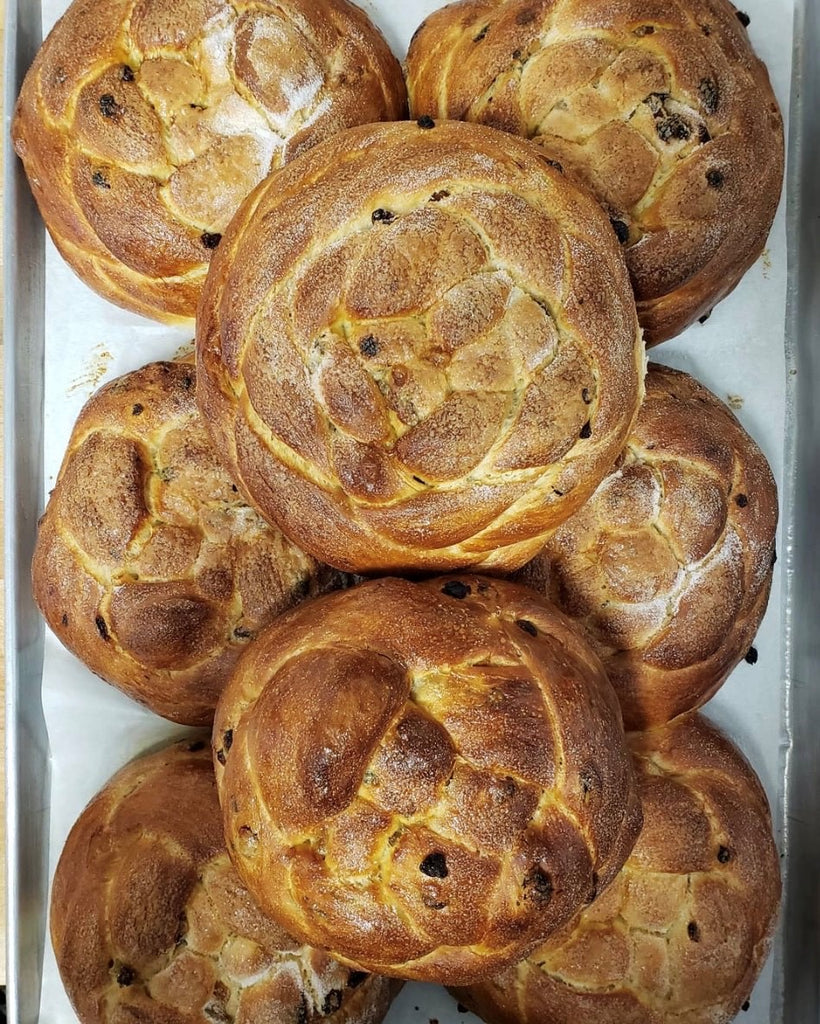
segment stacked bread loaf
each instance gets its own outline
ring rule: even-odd
[[[13,135],[50,233],[78,275],[112,301],[166,321],[196,317],[196,365],[158,361],[107,383],[82,409],[39,529],[33,567],[33,594],[54,633],[90,670],[161,716],[188,725],[213,725],[211,751],[196,737],[127,765],[88,806],[69,837],[53,883],[51,933],[64,984],[82,1023],[380,1021],[402,978],[447,985],[491,1024],[574,1021],[728,1022],[748,997],[768,953],[781,891],[767,798],[752,769],[731,743],[696,714],[748,652],[765,611],[774,563],[778,492],[766,459],[727,407],[689,375],[646,362],[645,345],[674,335],[730,291],[761,251],[780,196],[783,129],[768,79],[729,1],[462,0],[430,16],[414,37],[407,62],[412,121],[399,65],[377,28],[349,1],[128,0],[75,1],[44,44],[23,85]]]

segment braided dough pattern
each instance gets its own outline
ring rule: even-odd
[[[590,3],[586,0],[462,0],[432,14],[415,35],[407,60],[408,86],[414,113],[476,121],[533,139],[576,180],[590,188],[608,211],[624,248],[648,345],[676,335],[731,291],[762,251],[780,199],[784,164],[784,136],[781,116],[765,67],[753,52],[736,10],[725,0],[626,0],[616,3]]]
[[[480,127],[456,123],[405,123],[352,129],[315,148],[260,186],[236,216],[212,266],[198,320],[199,401],[218,448],[261,512],[319,558],[343,569],[373,572],[478,566],[514,569],[538,550],[540,538],[579,507],[618,457],[642,396],[644,356],[626,269],[606,216],[521,140]]]
[[[228,1024],[258,1024],[263,1021],[340,1024],[376,1024],[385,1014],[397,986],[386,979],[354,974],[323,953],[297,943],[260,912],[236,876],[225,849],[209,747],[205,741],[186,741],[131,763],[115,776],[85,810],[69,834],[54,879],[50,917],[52,940],[63,981],[82,1024]]]
[[[777,488],[765,456],[723,403],[687,374],[650,363],[646,399],[619,464],[582,509],[555,532],[541,554],[520,573],[519,579],[540,591],[581,624],[617,692],[627,727],[641,730],[706,703],[749,650],[767,606],[773,568],[778,510]]]
[[[138,0],[76,0],[47,39],[26,78],[17,107],[13,135],[43,217],[60,251],[83,280],[113,302],[164,321],[193,318],[211,254],[241,200],[270,172],[306,148],[347,126],[404,116],[406,93],[400,67],[381,35],[361,10],[344,0]]]
[[[75,425],[55,487],[40,523],[32,570],[34,597],[55,635],[96,673],[164,717],[189,724],[209,724],[223,686],[243,648],[275,616],[303,598],[344,582],[338,573],[317,564],[249,508],[214,453],[194,400],[196,369],[175,363],[156,363],[108,383],[87,403]]]
[[[615,697],[599,663],[565,619],[523,587],[479,576],[419,583],[387,578],[325,597],[281,618],[246,652],[219,705],[214,730],[217,777],[231,858],[260,905],[293,934],[350,964],[400,977],[457,983],[483,977],[519,959],[571,916],[617,873],[635,840],[641,821]]]
[[[738,750],[698,715],[691,714],[661,729],[628,737],[635,760],[644,812],[644,828],[631,856],[611,887],[570,925],[520,965],[494,979],[455,994],[491,1024],[723,1024],[734,1020],[751,991],[768,954],[780,899],[779,860],[766,797],[756,775]]]

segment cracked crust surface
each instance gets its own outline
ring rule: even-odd
[[[644,810],[644,829],[621,873],[597,901],[526,961],[493,979],[454,994],[490,1024],[671,1024],[727,1024],[735,1018],[752,989],[768,955],[780,900],[780,870],[767,801],[757,777],[738,749],[696,713],[656,730],[629,736]]]
[[[260,912],[232,869],[224,841],[209,746],[205,739],[185,741],[134,761],[116,775],[85,809],[66,841],[53,881],[50,922],[52,941],[63,981],[81,1024],[290,1024],[309,1024],[323,1020],[331,1024],[375,1024],[383,1018],[397,989],[395,981],[353,973],[320,951],[299,944]]]
[[[367,573],[462,568],[516,569],[537,551],[545,535],[588,498],[621,450],[643,393],[644,357],[627,270],[606,216],[525,142],[481,126],[423,121],[352,129],[316,147],[260,186],[238,213],[211,267],[197,330],[198,398],[217,446],[257,507],[305,549],[339,568]]]
[[[255,899],[291,933],[360,968],[416,980],[467,983],[519,960],[612,879],[635,842],[641,818],[615,696],[597,659],[567,620],[525,588],[484,577],[466,575],[417,583],[387,578],[319,599],[278,620],[245,654],[221,700],[213,730],[217,779],[231,857]]]
[[[250,508],[215,455],[195,402],[196,370],[189,365],[159,362],[114,380],[98,391],[84,407],[73,430],[58,478],[39,526],[32,568],[33,597],[59,640],[97,674],[162,716],[192,725],[209,723],[225,682],[243,649],[273,618],[307,596],[344,583],[342,577],[300,550]]]
[[[406,94],[400,66],[377,29],[360,9],[344,0],[152,0],[75,0],[47,38],[23,84],[12,132],[40,210],[57,247],[80,277],[109,301],[165,321],[192,320],[213,250],[240,202],[270,172],[319,141],[351,125],[398,118],[406,112]]]
[[[516,577],[550,599],[582,626],[586,636],[601,658],[620,701],[627,728],[639,729],[662,723],[706,703],[749,650],[766,609],[773,571],[778,513],[777,488],[765,456],[724,404],[688,374],[651,363],[646,382],[646,399],[618,464],[583,508],[555,532],[542,552]]]
[[[634,0],[591,4],[585,0],[462,0],[433,13],[416,32],[407,58],[408,86],[414,116],[450,117],[484,123],[532,139],[575,180],[589,188],[606,209],[625,251],[648,345],[676,335],[731,291],[762,251],[780,199],[784,164],[784,134],[780,112],[764,65],[753,52],[744,26],[728,0]]]

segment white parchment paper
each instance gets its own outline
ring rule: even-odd
[[[730,297],[717,306],[710,320],[652,351],[651,358],[691,373],[725,401],[732,397],[740,421],[761,446],[782,484],[786,377],[784,342],[787,264],[784,201],[777,216],[766,252]],[[174,357],[191,339],[191,334],[162,326],[107,304],[77,279],[48,242],[46,262],[45,432],[44,466],[46,494],[53,485],[73,424],[84,402],[103,382],[155,359]],[[150,747],[184,733],[184,729],[154,717],[93,676],[47,632],[44,664],[43,699],[51,751],[50,874],[54,869],[69,829],[88,801],[124,763]],[[781,577],[776,568],[769,608],[756,642],[760,660],[753,666],[742,663],[707,708],[708,716],[737,741],[760,775],[775,813],[780,838],[780,801],[786,733],[783,711]],[[751,18],[750,33],[755,48],[766,63],[787,125],[790,88],[793,33],[793,0],[742,0]],[[461,1011],[442,988],[407,984],[391,1011],[387,1024],[460,1024],[477,1019]],[[358,0],[384,32],[397,55],[404,57],[411,34],[426,15],[442,5],[439,0]],[[76,1018],[61,985],[50,943],[46,943],[40,1019],[43,1024],[76,1024]],[[744,1024],[772,1024],[773,964],[771,958],[753,995],[749,1012],[742,1015]],[[67,6],[69,0],[42,0],[44,35]]]

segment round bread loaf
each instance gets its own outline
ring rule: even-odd
[[[777,488],[765,456],[724,404],[688,374],[650,363],[644,403],[623,455],[588,503],[556,531],[542,552],[516,577],[550,599],[581,624],[588,639],[601,658],[620,701],[627,728],[640,729],[665,722],[708,701],[749,650],[767,606],[774,562],[778,509]]]
[[[744,1005],[766,960],[780,900],[779,860],[765,794],[753,771],[737,749],[698,715],[689,715],[654,731],[630,736],[644,812],[644,828],[630,858],[609,889],[566,928],[519,965],[493,979],[453,993],[490,1024],[691,1024],[728,1024]]]
[[[345,582],[340,574],[316,563],[250,509],[217,459],[195,404],[195,369],[182,363],[154,363],[107,384],[87,402],[74,428],[56,484],[39,527],[32,569],[34,597],[56,637],[94,672],[165,718],[188,724],[210,724],[222,688],[242,650],[264,625],[305,597]]]
[[[147,0],[75,0],[47,38],[24,82],[13,125],[13,138],[47,227],[57,247],[78,275],[107,299],[143,314],[167,321],[193,318],[211,254],[241,200],[269,173],[306,148],[347,126],[401,117],[406,110],[406,94],[400,66],[377,29],[360,9],[345,0]]]
[[[565,618],[526,589],[506,582],[465,575],[417,583],[387,578],[318,599],[279,620],[247,650],[221,700],[214,727],[217,778],[231,857],[256,900],[291,933],[356,967],[419,980],[466,983],[513,964],[569,918],[618,872],[635,840],[641,818],[616,699],[598,660]]]
[[[208,742],[188,740],[132,762],[112,779],[83,812],[67,839],[53,881],[50,922],[52,942],[62,979],[81,1024],[251,1024],[324,1021],[328,1024],[377,1024],[384,1016],[398,986],[387,979],[349,971],[322,952],[300,945],[260,912],[233,871],[225,846]]]
[[[620,452],[642,396],[644,359],[633,299],[621,254],[605,215],[523,141],[479,126],[424,121],[353,129],[318,146],[261,185],[237,215],[210,271],[198,322],[199,401],[217,446],[259,510],[305,549],[339,568],[368,573],[472,567],[517,568],[536,552],[544,535],[583,504]]]
[[[762,251],[780,199],[784,165],[784,132],[780,113],[765,67],[753,52],[744,26],[749,21],[726,0],[622,0],[618,3],[577,0],[462,0],[433,13],[416,33],[407,58],[409,91],[414,114],[450,117],[485,123],[532,139],[576,181],[588,187],[607,210],[626,256],[648,345],[676,335],[731,291]]]

